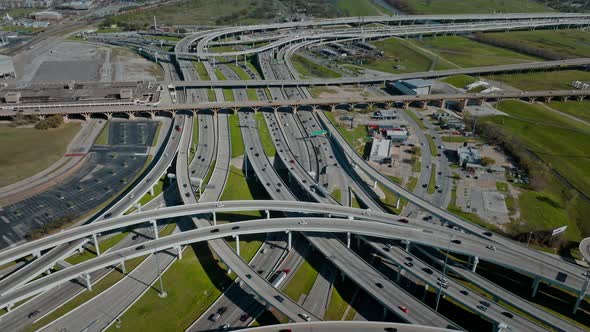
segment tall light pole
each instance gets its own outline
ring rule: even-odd
[[[160,290],[158,296],[161,298],[165,298],[167,297],[167,293],[164,289],[163,287],[162,274],[160,268],[160,263],[159,258],[156,251],[154,251],[154,254],[156,262],[157,267],[158,275],[160,286]]]
[[[454,236],[455,235],[451,234],[449,236],[449,240],[447,249],[444,262],[443,268],[441,272],[441,279],[439,282],[439,287],[437,293],[435,308],[435,311],[438,311],[439,304],[442,291],[442,288],[445,278],[446,269],[447,265],[451,242]]]

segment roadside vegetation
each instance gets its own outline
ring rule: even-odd
[[[494,116],[482,118],[480,122],[479,131],[490,142],[499,144],[529,173],[530,185],[520,185],[522,192],[518,199],[521,217],[511,225],[511,231],[517,234],[531,231],[548,230],[568,224],[566,239],[574,241],[584,236],[590,235],[590,229],[584,216],[590,213],[590,204],[584,197],[589,195],[590,176],[586,170],[590,168],[590,149],[587,144],[590,133],[590,126],[571,119],[547,109],[541,105],[525,103],[518,101],[503,101],[496,106],[509,116]]]
[[[240,156],[244,154],[244,144],[242,138],[240,126],[238,116],[237,114],[232,114],[228,116],[229,121],[231,145],[231,157],[234,158]]]
[[[495,75],[487,76],[487,78],[504,83],[511,86],[525,91],[544,90],[565,90],[572,89],[571,83],[574,81],[590,81],[590,73],[585,71],[575,70],[563,70],[559,71],[541,72],[536,72],[524,74],[517,74]],[[502,88],[502,84],[498,87]]]
[[[590,102],[586,101],[579,102],[575,101],[562,102],[556,101],[557,102],[552,102],[547,105],[552,108],[564,113],[570,115],[579,119],[588,122],[590,125]]]
[[[318,275],[319,268],[321,265],[320,263],[326,264],[325,259],[317,252],[310,250],[295,272],[290,273],[295,273],[290,279],[283,289],[284,293],[295,302],[299,302],[301,297],[305,295],[308,295]]]
[[[477,81],[478,80],[474,77],[467,75],[453,75],[455,76],[450,76],[443,79],[441,79],[441,81],[449,84],[457,88],[463,89],[466,86]]]
[[[337,121],[333,112],[325,112],[326,116],[343,136],[346,140],[361,156],[365,153],[366,145],[368,141],[367,137],[368,133],[366,126],[362,125],[351,129],[342,125]]]

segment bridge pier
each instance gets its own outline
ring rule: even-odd
[[[473,256],[472,259],[472,266],[471,270],[474,274],[476,272],[477,266],[479,262],[479,260],[478,256]]]
[[[151,196],[154,196],[155,192],[154,194],[154,186],[152,186],[151,188],[150,186],[149,193]]]
[[[182,250],[181,246],[177,246],[177,256],[178,260],[181,260],[182,258]]]
[[[287,250],[290,251],[291,251],[292,247],[292,235],[290,231],[286,231],[288,238],[288,245]]]
[[[422,296],[422,301],[424,302],[429,289],[429,285],[427,284],[424,285],[424,290]]]
[[[270,219],[270,211],[269,210],[265,210],[266,218],[266,219]]]
[[[400,284],[399,283],[401,282],[402,270],[403,269],[401,263],[399,266],[398,264],[398,269],[396,277],[396,283]]]
[[[96,254],[98,257],[100,254],[100,250],[98,242],[96,233],[92,234],[92,236],[95,248]]]
[[[123,274],[127,274],[126,270],[125,261],[123,260],[122,259],[120,264],[121,266],[121,270]]]
[[[90,275],[87,273],[86,273],[81,277],[84,279],[86,283],[86,287],[88,291],[92,291],[92,287]]]
[[[159,237],[157,225],[157,221],[156,220],[152,220],[151,222],[154,230],[154,238],[156,241]]]
[[[347,232],[347,248],[350,249],[351,241],[351,233],[349,232]]]
[[[533,282],[532,291],[531,297],[535,297],[536,294],[538,290],[539,285],[541,280],[537,277],[536,276]]]
[[[411,242],[408,240],[407,239],[405,243],[406,245],[405,250],[406,252],[410,252]]]
[[[232,235],[233,238],[235,238],[236,244],[236,252],[239,257],[240,255],[240,248],[239,235]]]
[[[214,211],[212,211],[213,217],[213,225],[216,226],[217,224],[216,216],[216,212]]]
[[[586,275],[586,279],[584,284],[578,296],[574,305],[573,312],[574,315],[577,311],[581,302],[585,296],[588,289],[588,287],[590,283],[590,277]],[[590,272],[586,272],[586,273],[590,273]]]
[[[403,101],[403,106],[404,110],[407,110],[409,107],[410,102],[405,101],[404,103]]]
[[[9,303],[6,307],[6,311],[9,312],[11,311],[14,305],[13,303]]]

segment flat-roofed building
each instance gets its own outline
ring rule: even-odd
[[[391,141],[386,139],[373,139],[370,155],[370,160],[375,162],[382,163],[386,162],[390,159],[391,155],[390,151],[391,147]]]
[[[432,81],[428,80],[420,79],[413,79],[409,80],[401,80],[393,82],[391,86],[400,93],[407,95],[425,95],[430,94],[432,86]]]

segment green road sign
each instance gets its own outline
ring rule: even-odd
[[[315,136],[324,135],[328,134],[328,131],[326,130],[316,130],[318,131],[313,131],[311,134],[311,136]]]

